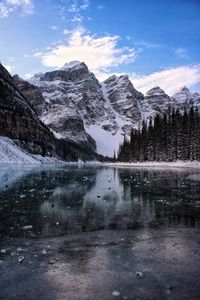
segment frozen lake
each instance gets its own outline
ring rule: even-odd
[[[141,169],[92,166],[84,167],[55,165],[46,167],[31,166],[21,167],[9,167],[5,165],[0,170],[0,299],[106,299],[200,299],[199,281],[200,277],[200,231],[200,182],[197,175],[198,170]]]

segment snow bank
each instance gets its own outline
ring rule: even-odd
[[[58,159],[53,157],[43,157],[40,155],[32,155],[24,150],[18,146],[10,139],[6,137],[0,136],[0,164],[15,163],[22,163],[27,164],[31,163],[35,164],[48,163],[62,162]]]
[[[103,165],[114,167],[121,167],[146,168],[171,168],[175,169],[182,168],[187,168],[200,169],[200,162],[195,161],[191,162],[190,161],[186,162],[182,161],[170,162],[158,162],[154,161],[156,162],[147,162],[125,163],[120,162],[116,163],[106,163]]]

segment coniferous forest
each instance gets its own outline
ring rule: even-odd
[[[129,140],[125,137],[122,145],[120,145],[117,160],[124,162],[147,161],[174,161],[178,160],[189,161],[200,160],[200,117],[197,108],[191,107],[189,111],[185,110],[182,115],[178,109],[176,111],[169,108],[168,113],[164,114],[163,117],[156,115],[154,119],[150,118],[148,124],[143,120],[141,127],[137,130],[132,130],[130,139]]]

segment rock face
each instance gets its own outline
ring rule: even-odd
[[[194,93],[190,92],[188,88],[184,86],[176,93],[172,96],[172,100],[173,99],[175,103],[175,107],[179,109],[182,113],[183,112],[185,108],[187,110],[193,105],[195,108],[196,106],[199,110],[200,112],[200,94],[196,93]]]
[[[119,77],[113,75],[101,84],[104,91],[104,96],[107,100],[110,106],[114,113],[115,117],[118,122],[118,126],[122,124],[121,128],[124,133],[129,134],[132,128],[138,125],[138,123],[141,119],[141,114],[139,108],[140,107],[139,103],[143,98],[143,94],[137,91],[133,86],[127,75],[123,75]]]
[[[28,101],[32,108],[34,108],[34,109],[38,116],[39,115],[40,115],[45,108],[46,104],[41,92],[39,88],[22,79],[17,75],[14,75],[13,78],[18,88]]]
[[[55,137],[59,139],[74,140],[72,141],[78,142],[76,141],[83,143],[88,144],[92,147],[91,148],[95,149],[95,142],[86,132],[84,128],[83,121],[79,115],[72,109],[69,107],[65,105],[56,104],[52,106],[52,108],[47,112],[42,115],[41,120],[45,124],[51,129],[53,130],[54,134]]]
[[[55,146],[53,142],[53,135],[49,131],[49,130],[43,123],[39,121],[35,112],[31,108],[22,94],[17,88],[13,79],[10,75],[1,64],[0,67],[0,134],[19,141],[20,144],[30,152],[32,153],[44,155],[55,155]]]
[[[173,99],[172,99],[159,87],[154,87],[147,92],[143,100],[142,102],[141,100],[141,107],[142,115],[143,119],[147,119],[147,121],[150,117],[154,118],[156,115],[157,114],[162,115],[168,111],[169,107],[173,108],[175,104]]]

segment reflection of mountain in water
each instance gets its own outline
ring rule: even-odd
[[[108,229],[132,229],[143,226],[158,227],[162,225],[173,223],[174,224],[184,223],[188,225],[194,225],[199,222],[199,209],[195,200],[191,198],[191,182],[186,182],[182,173],[161,171],[140,171],[132,170],[102,169],[97,171],[95,184],[88,186],[85,185],[89,179],[87,177],[80,182],[76,182],[76,184],[66,186],[61,189],[55,189],[50,199],[43,203],[41,207],[41,212],[47,216],[46,230],[50,228],[55,222],[59,222],[59,230],[72,232],[81,231],[90,231]],[[192,186],[193,192],[198,193],[198,186]]]
[[[75,232],[90,231],[108,229],[118,229],[122,230],[133,229],[140,227],[158,227],[180,224],[190,226],[200,225],[200,182],[193,182],[187,178],[189,172],[166,171],[133,169],[120,169],[91,167],[78,169],[79,168],[63,168],[54,169],[40,169],[28,172],[21,173],[15,179],[6,189],[0,190],[0,236],[38,236],[57,235]],[[33,225],[32,229],[28,231],[21,230],[25,225]]]

